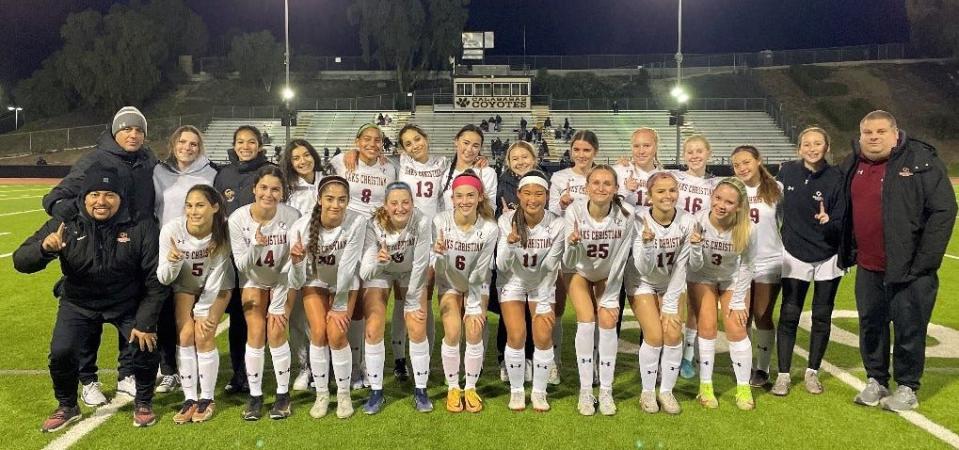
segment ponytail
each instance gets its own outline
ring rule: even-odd
[[[731,156],[741,152],[746,152],[759,162],[759,172],[760,182],[758,190],[758,195],[765,204],[772,205],[776,204],[781,199],[782,194],[774,178],[762,163],[762,158],[758,149],[751,145],[742,145],[734,149]]]

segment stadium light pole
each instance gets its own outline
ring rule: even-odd
[[[682,90],[682,63],[683,59],[682,48],[682,0],[678,0],[677,21],[677,51],[675,55],[676,67],[676,86],[673,90],[672,95],[677,99],[677,111],[681,109],[688,99],[688,95]],[[681,153],[681,133],[680,116],[677,114],[676,143],[676,164],[679,164]]]
[[[18,130],[19,120],[19,112],[23,110],[23,108],[18,106],[9,106],[7,108],[9,111],[13,111],[15,114],[15,130]]]
[[[290,85],[290,59],[289,36],[289,0],[284,0],[284,8],[285,14],[284,21],[285,43],[285,87],[282,93],[285,104],[286,125],[285,130],[285,144],[288,145],[291,139],[291,124],[292,114],[290,110],[290,105],[294,94]]]

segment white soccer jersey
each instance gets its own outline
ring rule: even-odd
[[[371,166],[364,163],[361,158],[357,158],[356,170],[352,171],[347,170],[344,163],[344,153],[331,158],[330,163],[336,174],[343,177],[349,182],[350,190],[350,200],[348,208],[358,213],[365,218],[371,217],[374,210],[383,204],[385,199],[385,187],[397,179],[397,168],[392,162],[381,163],[376,160]]]
[[[749,290],[752,279],[754,254],[756,246],[756,229],[751,227],[749,243],[743,254],[737,254],[734,250],[732,239],[732,229],[721,233],[709,222],[709,210],[703,210],[695,215],[695,220],[701,227],[703,240],[699,245],[692,244],[690,248],[688,282],[712,283],[729,282],[731,287],[734,291],[730,305],[730,309],[745,309],[745,297]]]
[[[628,269],[627,277],[638,275],[639,281],[654,287],[658,291],[666,291],[663,295],[662,312],[676,314],[679,307],[679,298],[685,287],[688,260],[690,250],[689,239],[694,227],[694,217],[677,207],[675,217],[670,224],[663,226],[653,219],[648,208],[643,208],[637,213],[636,230],[633,242],[633,253],[634,265]],[[647,223],[656,237],[648,243],[643,241],[642,234]]]
[[[525,291],[536,289],[541,296],[548,292],[552,292],[565,248],[565,223],[562,218],[546,210],[543,219],[535,226],[528,230],[527,246],[524,248],[520,242],[509,244],[507,239],[512,229],[512,220],[517,211],[507,211],[498,219],[499,235],[496,258],[498,277],[505,279],[504,288],[512,288]]]
[[[365,237],[366,219],[354,211],[348,210],[341,225],[332,229],[320,228],[317,238],[318,242],[317,251],[311,254],[310,247],[311,242],[310,227],[312,216],[304,216],[294,223],[288,234],[292,243],[301,236],[306,256],[299,264],[293,264],[289,274],[290,283],[293,289],[299,289],[304,286],[325,287],[335,294],[331,308],[335,311],[347,311],[349,295],[361,256]]]
[[[297,210],[285,204],[278,204],[274,217],[266,223],[261,225],[254,220],[251,214],[252,204],[239,207],[229,218],[229,223],[232,251],[237,268],[241,287],[257,287],[263,289],[288,286],[285,273],[288,269],[289,249],[293,243],[288,241],[287,233],[300,216]],[[268,241],[266,245],[257,245],[256,235],[258,228]]]
[[[623,196],[626,203],[637,206],[650,206],[650,201],[647,190],[647,182],[650,176],[659,170],[654,169],[648,172],[643,170],[634,164],[630,163],[627,167],[619,164],[614,165],[614,171],[616,172],[619,189],[618,193]],[[626,180],[632,177],[638,181],[639,186],[636,191],[630,191],[626,186]]]
[[[286,204],[298,210],[302,216],[310,215],[317,201],[318,195],[318,189],[319,183],[323,175],[319,172],[314,173],[314,183],[308,183],[303,177],[297,177],[297,182],[289,194]]]
[[[565,213],[560,204],[560,198],[565,190],[569,190],[570,196],[575,200],[587,200],[586,187],[586,176],[574,172],[572,168],[568,168],[556,172],[552,175],[550,181],[549,203],[548,210],[562,217]]]
[[[360,275],[363,280],[371,280],[387,275],[394,279],[407,279],[409,282],[405,301],[404,310],[413,311],[420,309],[420,297],[425,287],[426,274],[430,259],[432,244],[432,220],[415,208],[407,226],[402,230],[391,233],[382,228],[376,221],[371,219],[366,227],[363,255],[360,265]],[[384,263],[378,261],[378,254],[384,242],[392,258]]]
[[[412,189],[414,206],[418,209],[428,218],[434,217],[440,209],[440,202],[442,185],[448,172],[450,163],[448,158],[444,156],[431,156],[422,164],[406,154],[401,154],[399,162],[399,174],[398,179],[408,184]]]
[[[587,200],[577,200],[567,208],[567,213],[564,217],[566,224],[564,234],[567,238],[577,225],[582,239],[577,245],[566,245],[564,264],[591,282],[606,280],[606,288],[599,302],[600,306],[607,308],[617,308],[619,292],[624,280],[625,268],[628,262],[635,227],[632,206],[624,205],[629,212],[625,215],[612,203],[609,215],[600,221],[595,221],[588,213]]]
[[[709,210],[711,203],[711,196],[718,179],[707,174],[707,177],[698,177],[686,171],[675,170],[671,171],[678,181],[678,189],[679,193],[677,206],[683,209],[688,213],[695,214],[702,210]]]
[[[433,220],[433,240],[436,241],[442,233],[447,249],[445,255],[437,255],[434,268],[438,280],[449,287],[465,294],[465,314],[474,315],[482,313],[482,296],[487,295],[486,288],[490,278],[490,266],[493,262],[493,255],[498,237],[498,227],[495,221],[478,217],[476,222],[469,231],[464,232],[455,224],[452,211],[445,211],[438,214]]]
[[[498,184],[498,177],[496,171],[490,167],[485,167],[481,168],[474,168],[472,169],[479,177],[483,185],[485,195],[489,201],[491,208],[496,209],[496,199]],[[452,173],[452,178],[449,178],[449,184],[442,196],[442,210],[444,211],[453,209],[452,197],[453,198],[452,185],[457,176],[464,172],[454,169]],[[447,184],[448,172],[442,176],[440,190]]]
[[[186,229],[186,217],[180,217],[169,222],[161,228],[159,240],[159,255],[157,277],[160,283],[172,286],[174,293],[186,293],[197,296],[194,315],[205,317],[220,291],[233,289],[235,282],[235,276],[229,248],[219,248],[211,255],[209,251],[212,235],[199,239],[192,236]],[[180,262],[170,262],[167,258],[173,244],[184,257]]]
[[[755,261],[757,265],[770,260],[781,263],[783,252],[783,245],[776,213],[776,203],[770,205],[764,202],[758,195],[759,186],[753,187],[746,186],[750,207],[749,215],[754,232],[757,236],[757,247],[755,251]],[[781,193],[784,185],[777,181],[777,185]]]

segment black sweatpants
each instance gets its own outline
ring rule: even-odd
[[[893,377],[898,384],[918,391],[924,367],[927,329],[935,302],[939,283],[936,273],[921,276],[909,283],[884,283],[884,272],[875,272],[859,268],[857,272],[855,291],[860,327],[860,350],[867,376],[888,387],[889,382],[890,327],[891,321],[895,338],[892,349],[893,357]]]
[[[777,329],[777,349],[779,373],[789,373],[791,365],[798,325],[808,290],[811,282],[790,278],[782,278],[782,301],[780,311],[779,325]],[[814,281],[814,288],[812,306],[812,321],[809,350],[808,368],[815,370],[819,369],[829,341],[831,326],[831,317],[834,307],[836,294],[842,277],[838,277],[832,280]]]
[[[122,336],[130,336],[135,325],[137,306],[134,301],[125,307],[106,311],[90,310],[61,299],[59,306],[50,344],[49,368],[54,388],[54,394],[60,406],[75,407],[77,403],[77,386],[79,379],[79,356],[83,348],[90,341],[86,338],[92,333],[99,333],[105,323],[111,323]],[[136,379],[136,403],[150,403],[152,399],[159,356],[156,352],[141,351],[136,343],[127,344],[132,354],[133,372]]]
[[[176,354],[176,348],[178,340],[177,335],[175,319],[175,304],[171,292],[170,296],[164,303],[159,316],[157,324],[157,338],[158,336],[157,349],[160,359],[159,368],[162,375],[173,375],[177,374]]]
[[[85,385],[95,381],[99,381],[97,359],[98,359],[98,351],[101,344],[102,328],[92,333],[87,337],[87,342],[78,348],[79,378],[80,382]],[[131,348],[128,344],[128,337],[121,336],[119,332],[117,333],[118,351],[118,381],[133,374],[133,353]]]
[[[230,300],[225,312],[229,314],[230,324],[228,331],[230,357],[234,378],[245,380],[246,376],[245,361],[245,349],[247,341],[247,327],[242,307],[242,288],[236,288],[232,291]]]

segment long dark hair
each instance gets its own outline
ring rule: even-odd
[[[454,141],[459,139],[465,132],[473,132],[479,135],[480,139],[480,145],[484,144],[484,135],[481,128],[473,124],[467,124],[458,131],[454,137]],[[453,173],[456,167],[458,160],[458,152],[454,152],[453,158],[450,163],[450,167],[448,171],[447,178],[441,191],[442,192],[447,191],[453,178]]]
[[[299,176],[294,167],[292,161],[292,151],[299,147],[305,148],[314,162],[314,172],[318,172],[320,168],[321,160],[316,150],[309,142],[304,139],[292,139],[282,152],[280,163],[284,174],[283,180],[287,192],[291,192],[296,188]]]
[[[322,207],[319,198],[329,187],[335,184],[339,184],[345,188],[347,192],[347,204],[349,201],[349,183],[345,178],[335,175],[330,175],[322,178],[319,184],[318,191],[318,199],[311,213],[308,232],[309,237],[308,252],[310,256],[311,267],[315,268],[319,260],[319,234],[323,226],[321,217],[322,215]],[[345,287],[337,287],[340,289]]]
[[[528,238],[529,232],[525,216],[525,213],[521,207],[515,210],[514,215],[511,222],[516,226],[523,248],[527,247]],[[534,169],[528,172],[520,179],[528,177],[538,177],[547,180],[547,185],[549,185],[549,181],[544,173],[538,170]],[[547,186],[546,190],[548,196],[549,187]]]
[[[218,210],[214,213],[212,227],[212,234],[209,252],[211,256],[222,251],[229,249],[229,235],[225,201],[222,195],[214,187],[204,184],[197,184],[190,188],[187,193],[187,197],[194,192],[198,192],[202,193],[208,202],[212,205],[218,206]]]
[[[773,205],[780,200],[782,194],[774,178],[762,163],[762,159],[759,150],[755,147],[751,145],[742,145],[735,148],[731,154],[731,157],[741,152],[747,152],[759,162],[759,170],[760,182],[758,191],[758,195],[765,204]]]

